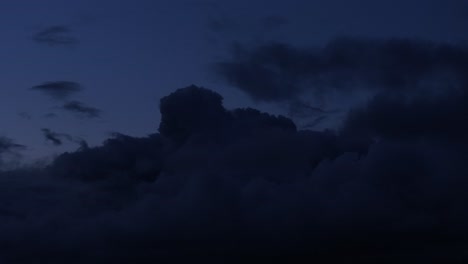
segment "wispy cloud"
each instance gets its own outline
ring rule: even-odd
[[[83,103],[79,101],[72,101],[65,103],[62,107],[62,109],[76,114],[82,117],[91,118],[95,118],[100,117],[102,111],[99,109],[94,107],[88,106],[87,106]]]
[[[39,91],[50,97],[57,100],[63,100],[68,98],[69,96],[82,90],[82,88],[80,84],[76,82],[68,81],[52,81],[50,82],[46,82],[39,85],[34,86],[30,89],[34,90]]]
[[[70,135],[63,133],[58,133],[51,130],[47,128],[42,128],[41,130],[46,140],[47,141],[52,143],[53,145],[58,146],[62,145],[64,139],[71,140],[72,140],[72,137]]]
[[[0,169],[5,169],[5,167],[8,167],[9,163],[10,163],[15,160],[21,156],[19,152],[28,148],[24,145],[18,144],[14,142],[15,141],[7,137],[0,136]]]
[[[20,144],[14,143],[15,142],[11,139],[6,137],[0,137],[0,154],[2,153],[14,151],[18,150],[22,150],[26,148],[26,146]]]
[[[72,142],[78,144],[83,149],[89,148],[87,143],[84,139],[77,137],[75,137],[69,134],[65,133],[59,133],[51,130],[47,128],[42,128],[41,130],[46,141],[51,143],[56,146],[64,145],[64,141]]]
[[[69,26],[57,25],[56,26],[52,26],[44,29],[37,33],[33,36],[33,40],[37,42],[37,43],[41,43],[46,44],[50,46],[68,46],[78,44],[79,40],[71,35],[72,31]]]

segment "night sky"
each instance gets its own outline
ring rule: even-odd
[[[468,261],[468,196],[465,189],[468,184],[468,30],[468,2],[464,0],[334,0],[247,1],[43,0],[1,0],[0,5],[0,88],[0,250],[0,263],[105,263],[116,260],[135,263],[209,256],[219,259],[243,257],[306,257],[396,263],[416,261],[421,263]]]

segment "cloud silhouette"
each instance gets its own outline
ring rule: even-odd
[[[58,100],[62,100],[66,99],[72,95],[73,94],[78,92],[82,90],[82,88],[80,84],[75,82],[67,81],[54,81],[52,82],[46,82],[42,84],[34,86],[30,89],[34,90],[39,91],[52,98]]]
[[[411,139],[434,138],[459,142],[459,144],[468,142],[468,125],[464,121],[468,113],[468,89],[463,91],[453,92],[448,92],[444,94],[428,94],[416,96],[409,99],[402,96],[384,93],[385,94],[379,94],[369,101],[365,106],[352,110],[345,122],[343,131],[376,137],[404,139]]]
[[[452,84],[454,89],[459,89],[461,84],[468,82],[466,77],[465,70],[468,66],[468,49],[463,46],[459,46],[403,39],[382,40],[343,38],[332,41],[322,48],[297,48],[288,44],[273,43],[249,49],[239,44],[234,46],[231,59],[216,64],[215,71],[229,83],[245,92],[254,99],[260,101],[279,102],[296,99],[308,92],[312,92],[317,95],[334,92],[351,92],[360,90],[371,91],[387,91],[407,93],[443,89],[448,89]]]
[[[58,25],[56,26],[52,26],[44,29],[34,34],[33,38],[34,42],[46,44],[50,46],[69,46],[77,44],[79,41],[75,37],[71,36],[72,31],[69,26]]]
[[[51,142],[55,145],[58,146],[63,144],[63,140],[65,139],[66,140],[73,141],[73,137],[69,135],[64,133],[60,133],[54,132],[49,129],[45,128],[42,128],[41,130],[46,140]]]
[[[13,151],[25,149],[26,147],[23,145],[15,143],[14,142],[12,139],[5,137],[0,137],[0,153],[12,152]]]
[[[356,109],[349,114],[341,130],[333,131],[298,130],[293,121],[285,117],[272,115],[250,108],[224,109],[222,96],[210,90],[192,85],[162,98],[160,103],[161,119],[159,133],[137,138],[116,133],[101,145],[61,154],[45,167],[0,172],[0,233],[0,261],[7,263],[30,263],[39,259],[48,263],[151,262],[157,260],[184,261],[210,257],[215,261],[266,259],[325,261],[422,262],[441,261],[445,263],[467,260],[468,213],[466,209],[468,176],[466,161],[468,153],[463,141],[464,97],[453,95],[451,87],[441,96],[415,97],[411,100],[401,102],[394,94],[382,93],[363,108]]]
[[[47,128],[42,128],[41,130],[46,141],[51,142],[53,145],[58,146],[64,144],[64,140],[75,143],[80,145],[80,149],[88,149],[88,144],[84,139],[71,136],[71,135],[64,133],[58,133],[51,130]]]
[[[9,166],[8,165],[9,161],[11,161],[11,158],[16,159],[20,157],[20,153],[18,152],[25,150],[27,147],[24,145],[19,144],[15,143],[11,138],[1,136],[0,139],[0,171],[4,169]]]
[[[74,113],[81,117],[90,118],[99,118],[102,111],[96,108],[84,105],[82,102],[76,101],[70,101],[65,103],[62,107],[63,110]]]

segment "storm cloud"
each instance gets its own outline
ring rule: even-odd
[[[393,118],[403,123],[390,121],[388,126],[379,125],[381,118],[387,118],[394,103],[392,97],[374,98],[378,102],[351,113],[341,131],[298,130],[293,121],[285,117],[272,115],[250,108],[224,109],[222,96],[205,88],[190,86],[162,98],[160,103],[161,119],[158,133],[139,138],[118,134],[96,147],[88,147],[60,155],[47,167],[28,170],[16,170],[0,174],[1,185],[0,229],[2,233],[0,259],[7,263],[27,263],[39,258],[49,263],[72,263],[114,261],[135,262],[192,259],[209,256],[217,260],[263,258],[288,259],[306,257],[312,260],[395,261],[452,261],[467,260],[466,242],[468,213],[465,206],[468,199],[464,186],[468,184],[465,161],[468,153],[456,140],[440,140],[451,137],[464,137],[456,129],[464,110],[452,117],[459,109],[452,101],[439,97],[421,103],[419,98],[397,105]],[[427,111],[432,105],[432,100],[441,112]],[[398,128],[412,119],[414,127]],[[426,122],[426,118],[436,118],[437,126]],[[452,109],[442,110],[448,105],[454,105]]]

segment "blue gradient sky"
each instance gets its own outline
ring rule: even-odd
[[[211,71],[212,64],[228,55],[230,45],[235,41],[248,45],[279,41],[301,46],[321,45],[338,36],[358,36],[382,38],[400,37],[459,43],[467,41],[468,2],[461,0],[338,0],[316,1],[311,0],[269,1],[252,0],[220,1],[73,0],[2,0],[0,4],[0,30],[2,37],[0,48],[0,117],[3,121],[0,133],[29,148],[23,152],[27,160],[77,148],[76,144],[70,142],[58,147],[46,142],[41,132],[43,128],[84,138],[92,145],[98,144],[113,131],[140,137],[156,131],[159,121],[158,103],[160,98],[179,88],[192,84],[204,86],[223,94],[227,108],[250,105],[271,112],[281,113],[277,106],[255,103],[240,91],[223,83]],[[61,104],[30,88],[47,81],[71,81],[80,83],[85,89],[72,98],[103,110],[101,118],[95,119],[78,118],[57,108]],[[33,41],[32,37],[37,33],[52,26],[66,26],[79,42],[74,45],[61,45],[51,46]],[[264,25],[268,17],[281,18],[284,24],[268,27]],[[45,118],[46,113],[57,113],[56,118]],[[19,113],[27,113],[31,119],[21,117]]]

